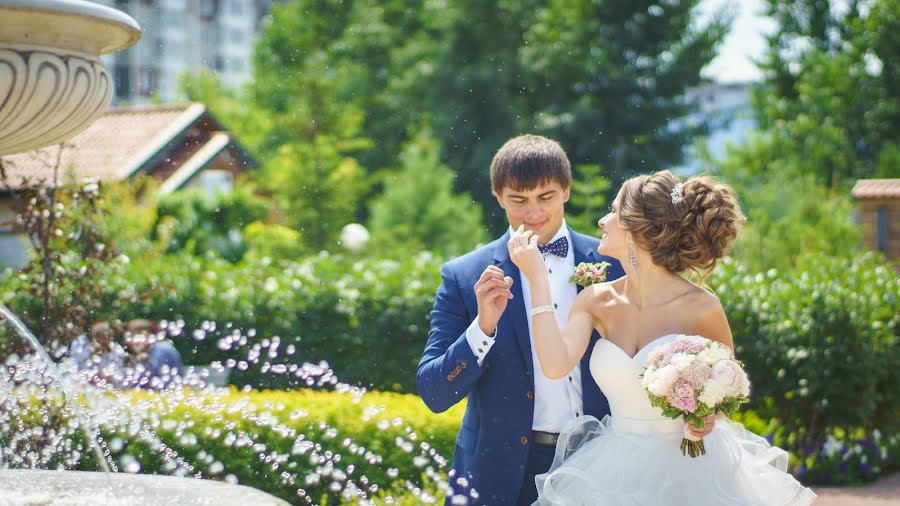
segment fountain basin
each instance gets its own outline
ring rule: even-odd
[[[0,85],[0,155],[23,152],[61,142],[83,131],[105,111],[113,94],[113,80],[98,56],[124,49],[134,44],[140,37],[140,28],[135,20],[118,10],[82,0],[0,0]]]
[[[11,469],[0,471],[0,504],[20,506],[78,506],[85,505],[107,506],[144,505],[149,506],[178,505],[257,506],[281,506],[289,503],[275,497],[249,487],[208,480],[152,475],[66,471],[26,470]]]

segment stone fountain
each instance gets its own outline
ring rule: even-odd
[[[91,2],[79,0],[0,0],[0,151],[0,155],[23,152],[62,142],[84,130],[104,112],[110,103],[114,87],[110,75],[99,56],[124,49],[139,41],[141,34],[137,21],[120,11]],[[23,469],[7,469],[0,459],[0,503],[29,505],[122,504],[287,504],[269,495],[244,486],[211,481],[165,476]],[[35,353],[45,361],[49,370],[56,371],[56,365],[35,340],[22,335],[35,349]],[[101,467],[106,468],[105,459],[98,453]],[[55,374],[54,380],[63,383],[64,379]],[[11,322],[14,318],[9,314],[5,318]],[[93,449],[100,452],[95,441]],[[93,436],[86,430],[89,440]]]
[[[87,1],[77,0],[0,0],[0,123],[0,155],[23,152],[61,142],[74,136],[94,122],[108,107],[114,88],[110,74],[100,59],[100,55],[125,49],[140,40],[140,29],[135,20],[120,11]]]

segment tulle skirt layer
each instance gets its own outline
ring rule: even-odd
[[[682,422],[674,420],[615,420],[607,416],[601,421],[589,416],[579,418],[561,434],[551,471],[536,478],[539,498],[535,505],[595,506],[618,505],[638,506],[675,505],[707,506],[720,505],[808,505],[816,498],[815,494],[786,472],[788,457],[782,449],[770,446],[766,440],[748,431],[741,425],[725,419],[717,421],[714,431],[704,439],[706,454],[695,458],[682,455],[680,445],[683,434]]]

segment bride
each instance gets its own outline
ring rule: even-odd
[[[681,335],[700,335],[733,348],[732,334],[718,297],[680,276],[684,271],[708,272],[724,254],[744,219],[732,188],[707,177],[692,177],[682,184],[671,172],[663,171],[625,181],[608,213],[598,223],[603,230],[599,252],[621,260],[627,275],[613,282],[591,285],[579,293],[565,329],[559,329],[554,317],[547,270],[537,244],[537,237],[519,227],[508,243],[511,258],[528,280],[531,291],[534,342],[542,370],[550,378],[563,378],[583,356],[594,328],[604,337],[594,345],[590,360],[590,372],[609,400],[612,415],[601,420],[587,416],[576,419],[559,438],[553,464],[548,473],[537,476],[538,505],[802,505],[811,503],[817,496],[786,473],[787,453],[725,418],[707,420],[706,432],[705,442],[706,454],[693,459],[682,454],[679,447],[685,428],[682,421],[665,418],[659,408],[652,407],[639,377],[652,350]]]

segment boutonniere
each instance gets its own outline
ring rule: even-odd
[[[583,262],[576,266],[574,274],[569,281],[585,287],[606,281],[606,269],[612,264],[605,262],[593,263]]]

